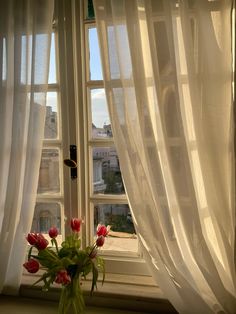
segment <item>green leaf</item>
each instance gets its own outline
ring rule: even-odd
[[[69,243],[67,241],[63,241],[61,244],[62,248],[66,248],[65,249],[69,248]]]
[[[102,284],[104,284],[105,278],[105,263],[104,259],[98,256],[96,258],[96,262],[98,270],[102,272],[103,276],[102,280]]]
[[[68,257],[72,256],[71,255],[71,248],[70,250],[68,246],[68,248],[64,247],[63,247],[59,250],[58,254],[59,258]]]
[[[79,249],[81,245],[81,240],[79,239],[76,240],[75,239],[73,244],[76,249]]]
[[[83,270],[83,275],[85,278],[87,274],[88,275],[92,270],[92,266],[93,268],[92,264],[93,264],[91,260],[88,260],[86,264],[84,265]]]
[[[67,268],[68,266],[76,264],[71,260],[71,259],[67,257],[63,257],[60,262],[61,262],[61,264],[63,268]]]
[[[44,249],[46,250],[40,250],[37,257],[40,261],[40,264],[45,267],[49,268],[49,269],[56,266],[60,263],[60,259],[59,261],[58,257],[55,252],[49,249]]]
[[[42,281],[46,282],[45,281],[45,279],[50,276],[52,275],[47,272],[46,272],[35,282],[34,282],[32,286],[34,286],[38,283]]]

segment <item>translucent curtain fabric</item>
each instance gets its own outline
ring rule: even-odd
[[[154,278],[168,298],[180,313],[236,313],[236,289],[234,253],[235,237],[235,214],[233,122],[231,28],[231,13],[232,1],[138,0],[94,0],[95,13],[99,37],[104,79],[114,138],[117,148],[123,177],[137,233],[148,265]]]
[[[48,77],[50,43],[52,30],[53,10],[53,0],[10,0],[8,1],[0,1],[0,175],[0,292],[11,294],[17,293],[21,278],[22,266],[26,253],[26,245],[25,236],[30,230],[33,217],[40,163],[46,108],[46,96]]]

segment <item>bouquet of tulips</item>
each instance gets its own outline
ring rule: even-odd
[[[59,314],[66,314],[73,309],[74,313],[77,314],[82,312],[84,308],[84,301],[81,286],[81,277],[85,278],[91,271],[92,275],[91,294],[95,289],[99,271],[103,273],[103,283],[105,276],[105,269],[104,260],[98,256],[98,249],[103,246],[105,239],[110,229],[103,225],[98,225],[97,230],[97,236],[93,245],[86,247],[83,251],[81,248],[81,241],[79,236],[82,220],[74,217],[71,221],[71,235],[67,236],[59,249],[57,241],[58,230],[54,227],[50,228],[48,233],[51,239],[51,246],[49,247],[49,241],[41,234],[31,233],[30,232],[26,238],[31,246],[28,255],[28,261],[22,265],[31,273],[35,273],[40,269],[45,271],[39,279],[34,284],[34,285],[42,281],[43,283],[43,290],[48,290],[53,283],[61,284],[62,286],[59,305]],[[37,249],[36,254],[34,253],[33,248]]]

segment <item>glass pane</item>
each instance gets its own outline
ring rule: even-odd
[[[154,23],[155,38],[157,49],[158,64],[159,66],[160,75],[164,75],[166,76],[172,74],[174,70],[171,61],[169,46],[167,30],[166,23],[163,21],[162,21]]]
[[[3,40],[2,53],[1,51],[2,55],[2,60],[1,59],[0,61],[2,61],[2,75],[1,76],[3,81],[6,80],[7,75],[7,71],[6,62],[7,61],[6,56],[6,40],[4,37]]]
[[[52,33],[51,43],[50,56],[49,73],[49,77],[48,82],[49,84],[56,83],[57,81],[56,63],[56,58],[55,41],[55,35],[56,34]]]
[[[21,59],[20,68],[21,66],[20,80],[22,84],[30,84],[32,79],[32,66],[31,68],[32,62],[32,35],[28,36],[28,37],[24,35],[21,38]]]
[[[52,227],[57,227],[59,232],[57,239],[59,243],[57,244],[60,244],[62,239],[61,232],[61,205],[58,203],[44,203],[38,202],[35,207],[33,220],[31,230],[31,232],[39,233],[43,233],[49,240],[49,236],[47,236],[48,232],[48,230]]]
[[[87,18],[90,19],[94,19],[95,17],[93,4],[93,0],[88,0],[87,13]]]
[[[190,180],[188,178],[188,164],[186,156],[187,156],[187,152],[185,147],[177,146],[175,147],[170,147],[170,155],[169,153],[172,170],[173,177],[177,193],[181,196],[184,197],[188,197],[190,196],[189,189]]]
[[[164,120],[166,132],[168,137],[172,138],[179,137],[181,133],[182,129],[182,127],[179,121],[179,113],[177,109],[177,105],[176,101],[178,97],[172,89],[172,87],[171,87],[166,91],[164,99]]]
[[[21,56],[20,54],[21,61],[21,65],[20,80],[22,84],[45,84],[46,72],[46,68],[42,64],[47,58],[47,47],[49,42],[48,39],[48,34],[41,33],[35,36],[29,35],[30,36],[22,35],[21,40]],[[50,51],[50,59],[49,74],[48,83],[56,83],[56,66],[55,43],[55,36],[56,35],[52,34],[51,46]],[[34,60],[31,59],[33,55]]]
[[[121,175],[118,156],[115,147],[97,147],[93,149],[93,191],[96,195],[97,193],[101,194],[122,194],[125,192]]]
[[[159,1],[155,0],[151,0],[152,10],[152,12],[162,12],[164,9],[162,0],[157,0]]]
[[[95,138],[107,138],[112,137],[112,133],[110,120],[107,105],[105,93],[105,89],[93,89],[90,91],[91,95],[91,101],[92,123],[92,137]]]
[[[37,193],[41,194],[45,193],[50,194],[58,193],[60,192],[60,188],[59,167],[59,150],[57,149],[43,149],[42,153],[38,185],[38,189]]]
[[[127,27],[121,22],[121,24],[113,26],[107,26],[108,47],[109,61],[110,69],[109,67],[111,79],[120,79],[122,76],[122,79],[132,80],[133,74],[133,70],[130,52],[129,36],[128,35]],[[119,49],[120,46],[123,49]]]
[[[47,139],[56,139],[58,136],[58,111],[57,107],[58,101],[57,96],[58,98],[57,92],[48,92],[47,94],[47,98],[46,117],[45,121],[44,138]]]
[[[105,250],[125,251],[132,252],[138,252],[138,243],[131,215],[128,204],[96,204],[94,207],[94,232],[96,235],[96,228],[99,223],[101,224],[110,225],[111,229],[110,230],[109,235],[106,239],[103,248]]]
[[[95,28],[90,28],[88,29],[89,43],[89,54],[90,76],[90,80],[101,80],[103,79],[101,63],[100,56],[99,46],[97,33],[97,29]]]

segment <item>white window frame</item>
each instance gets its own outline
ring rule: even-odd
[[[77,206],[78,206],[77,215],[81,216],[85,221],[82,230],[82,246],[90,245],[94,241],[93,226],[93,205],[97,203],[128,204],[126,195],[97,195],[91,193],[92,189],[93,175],[92,170],[92,155],[91,151],[92,147],[104,146],[114,146],[114,139],[92,139],[89,129],[91,124],[91,114],[88,101],[90,97],[89,90],[93,88],[104,88],[103,81],[87,81],[89,73],[89,66],[87,57],[88,49],[88,41],[85,34],[89,27],[93,27],[96,25],[94,20],[85,20],[84,17],[87,1],[81,1],[71,0],[71,12],[70,10],[72,24],[73,60],[73,65],[70,70],[74,75],[74,86],[75,97],[74,95],[75,110],[71,110],[75,116],[77,121],[76,134],[78,169],[77,190],[78,195]],[[151,276],[150,275],[145,262],[140,255],[134,253],[124,252],[120,253],[114,251],[104,252],[101,253],[106,261],[106,271],[110,273],[116,273]],[[65,64],[71,63],[71,60],[65,59]],[[70,6],[67,0],[66,5]]]
[[[61,129],[62,123],[61,103],[60,94],[60,87],[58,71],[58,55],[57,53],[58,49],[56,48],[58,44],[58,33],[56,23],[53,31],[55,39],[55,43],[56,73],[57,83],[48,83],[48,88],[47,93],[53,92],[57,93],[57,138],[53,139],[43,139],[42,153],[44,149],[57,149],[59,153],[59,174],[58,172],[60,183],[60,192],[55,194],[45,193],[38,193],[36,197],[36,203],[49,203],[47,204],[58,203],[60,206],[61,230],[62,235],[64,233],[64,224],[62,223],[64,219],[64,196],[65,198],[64,189],[64,181],[63,183],[64,175],[63,170],[60,166],[63,162],[63,154],[62,137],[63,139],[62,132],[62,127]]]

